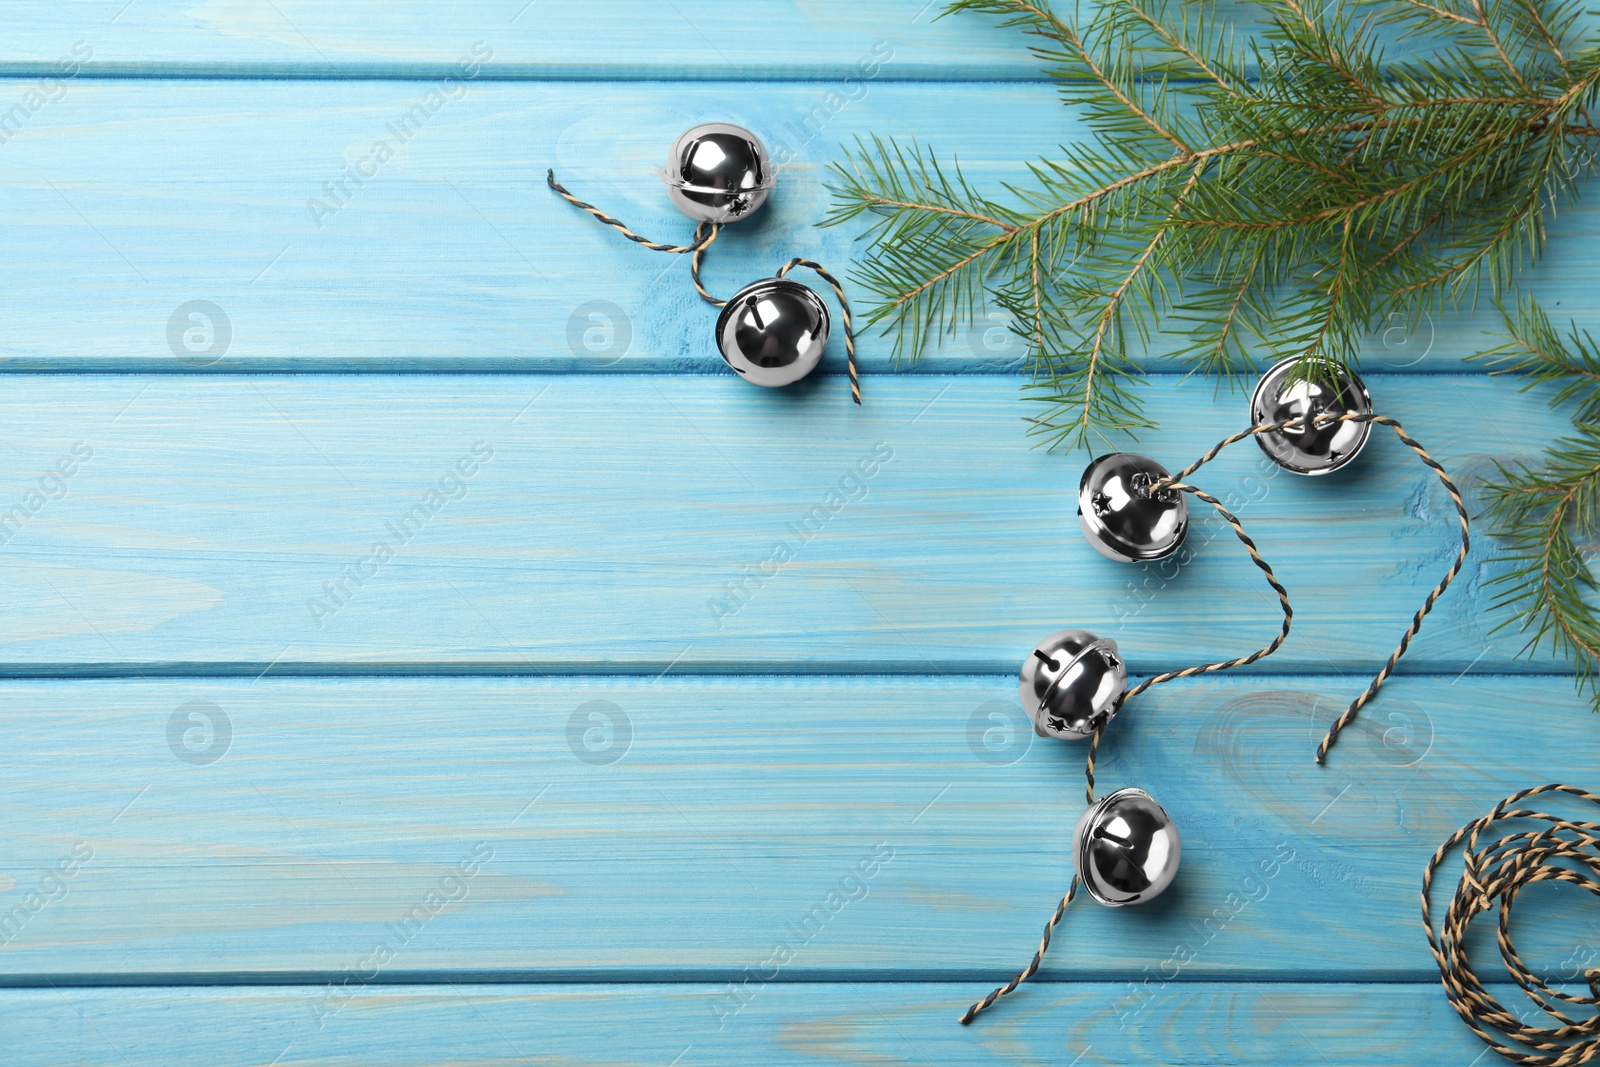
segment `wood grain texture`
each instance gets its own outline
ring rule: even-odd
[[[1042,78],[1022,36],[985,18],[937,19],[943,0],[767,0],[739,6],[708,0],[589,0],[274,0],[270,3],[217,0],[90,0],[64,8],[41,0],[25,0],[7,8],[16,25],[0,52],[3,74],[31,74],[48,70],[79,39],[93,47],[89,76],[142,76],[173,73],[303,79],[438,78],[454,71],[458,59],[480,40],[493,48],[492,77],[521,79],[717,80],[756,84],[779,76],[837,80],[857,72],[857,59],[885,40],[902,55],[893,76],[918,79]]]
[[[495,48],[495,77],[513,79],[588,79],[605,78],[738,81],[754,85],[776,77],[842,79],[857,70],[857,58],[879,41],[890,41],[903,56],[890,77],[919,80],[1042,80],[1038,62],[1027,53],[1025,37],[979,14],[939,19],[944,0],[767,0],[735,6],[710,0],[481,0],[272,0],[79,0],[66,7],[43,0],[14,0],[6,9],[15,22],[0,50],[0,74],[30,76],[55,71],[57,58],[79,40],[94,48],[90,77],[131,77],[185,75],[311,79],[444,77],[476,40]],[[1257,6],[1239,0],[1224,0],[1215,6],[1220,22],[1245,33],[1261,25]],[[1417,54],[1417,41],[1392,34],[1386,53],[1391,60]],[[1060,14],[1088,21],[1097,4],[1055,5]]]
[[[771,208],[718,240],[706,277],[725,293],[801,255],[848,273],[854,228],[819,229],[840,144],[874,132],[929,144],[991,190],[1087,135],[1012,31],[912,1],[271,0],[18,0],[0,51],[0,583],[0,1063],[12,1065],[829,1064],[1478,1063],[1482,1048],[1447,1007],[1416,919],[1422,862],[1444,836],[1512,790],[1552,779],[1593,787],[1600,728],[1560,662],[1520,660],[1484,585],[1498,571],[1486,536],[1394,680],[1319,770],[1313,745],[1381,660],[1454,551],[1446,496],[1386,431],[1336,480],[1281,477],[1246,443],[1196,479],[1235,506],[1295,597],[1296,630],[1270,670],[1158,686],[1118,719],[1101,754],[1100,786],[1152,789],[1184,833],[1183,875],[1159,902],[1127,912],[1074,904],[1039,981],[968,1029],[954,1016],[1023,963],[1069,875],[1066,842],[1082,801],[1082,747],[1033,739],[1014,700],[1017,660],[1044,633],[1077,624],[1116,638],[1137,674],[1242,653],[1273,633],[1275,603],[1226,529],[1201,524],[1182,570],[1119,567],[1091,554],[1077,531],[1073,497],[1083,459],[1029,447],[1016,342],[988,315],[911,367],[894,367],[886,339],[863,339],[864,409],[848,405],[838,338],[817,379],[778,393],[733,381],[710,351],[711,312],[689,289],[686,265],[630,246],[550,195],[544,169],[652,237],[688,235],[654,177],[671,138],[700,120],[735,120],[759,132],[785,162]],[[1464,363],[1497,321],[1483,308],[1375,330],[1363,363],[1380,410],[1400,418],[1472,492],[1498,463],[1538,457],[1567,416]],[[1136,446],[1176,469],[1243,422],[1243,397],[1177,377],[1161,335],[1141,358],[1158,431]],[[1520,900],[1515,938],[1536,970],[1565,977],[1600,960],[1590,904],[1544,885]],[[1595,322],[1593,207],[1561,213],[1544,264],[1524,277],[1556,318]],[[76,48],[79,76],[42,82]]]
[[[1120,1025],[1130,993],[1119,984],[1037,986],[969,1029],[952,1023],[973,993],[967,984],[768,985],[719,1031],[712,1010],[726,995],[724,986],[531,986],[487,989],[448,985],[360,991],[318,1029],[325,988],[0,992],[0,1013],[20,1051],[8,1062],[23,1067],[76,1063],[117,1067],[167,1067],[181,1033],[184,1055],[204,1063],[286,1063],[311,1066],[416,1067],[439,1064],[499,1067],[545,1061],[576,1065],[649,1064],[697,1067],[758,1063],[798,1067],[828,1064],[1076,1064],[1086,1067],[1144,1062],[1177,1065],[1308,1063],[1361,1067],[1380,1062],[1463,1067],[1484,1048],[1458,1021],[1437,984],[1266,987],[1244,983],[1170,984],[1159,993],[1160,1018]]]
[[[386,941],[385,980],[729,980],[789,945],[785,980],[1003,980],[1025,960],[1070,874],[1067,840],[1082,803],[1084,746],[1036,740],[1023,723],[1011,676],[920,678],[668,677],[661,679],[418,679],[11,682],[1,685],[0,779],[7,783],[0,841],[13,885],[0,895],[0,921],[13,924],[0,956],[5,982],[319,981],[358,968]],[[1423,860],[1455,829],[1531,779],[1584,781],[1600,756],[1595,717],[1564,677],[1397,679],[1318,770],[1314,743],[1360,683],[1335,677],[1208,679],[1159,687],[1129,706],[1107,737],[1098,775],[1102,791],[1134,783],[1152,790],[1182,828],[1184,855],[1179,883],[1150,906],[1120,911],[1077,902],[1044,969],[1047,977],[1123,981],[1176,971],[1185,979],[1425,981],[1434,973],[1417,917]],[[1591,944],[1587,895],[1546,885],[1518,900],[1517,943],[1532,967],[1555,974]],[[30,915],[13,916],[59,860],[79,854],[76,873]]]
[[[2,518],[16,505],[0,564],[14,606],[0,622],[0,661],[7,671],[39,674],[326,670],[548,672],[757,671],[1013,672],[1026,650],[1051,630],[1081,624],[1120,641],[1135,672],[1245,654],[1276,632],[1278,606],[1233,535],[1213,519],[1194,530],[1190,565],[1119,566],[1093,553],[1079,533],[1075,497],[1084,457],[1043,453],[1025,439],[1015,378],[876,379],[856,409],[839,377],[773,392],[724,378],[20,376],[0,395]],[[1296,632],[1272,662],[1274,670],[1374,672],[1459,547],[1448,500],[1432,474],[1381,427],[1359,465],[1339,478],[1302,480],[1277,472],[1248,441],[1206,470],[1199,483],[1233,502],[1292,592]],[[1565,424],[1543,398],[1482,377],[1374,377],[1380,409],[1401,420],[1469,488],[1497,462],[1535,456]],[[1492,632],[1507,616],[1489,609],[1492,542],[1481,536],[1471,566],[1429,619],[1402,670],[1528,670],[1516,633]],[[1174,470],[1241,425],[1241,398],[1217,397],[1210,382],[1161,377],[1150,382],[1151,411],[1167,429],[1147,446]],[[76,447],[93,453],[64,481],[49,474]]]
[[[801,255],[848,274],[859,227],[816,228],[830,208],[826,167],[841,158],[839,145],[876,132],[929,144],[998,196],[1004,181],[1027,181],[1026,162],[1090,136],[1046,85],[871,82],[854,101],[838,97],[826,83],[655,85],[616,83],[467,84],[403,140],[395,132],[431,87],[407,82],[224,82],[118,81],[75,82],[0,146],[0,308],[0,369],[182,372],[423,370],[726,373],[710,342],[715,315],[693,291],[684,258],[644,251],[556,198],[543,184],[549,167],[576,193],[658,240],[688,240],[693,227],[668,204],[657,175],[672,139],[698,121],[742,121],[792,157],[761,217],[728,230],[707,256],[707,281],[724,296]],[[1488,347],[1500,321],[1486,301],[1480,309],[1437,313],[1413,328],[1385,322],[1369,339],[1363,365],[1369,371],[1461,371],[1463,357]],[[1563,213],[1544,264],[1526,276],[1558,320],[1600,321],[1600,300],[1587,280],[1600,214],[1592,205]],[[923,373],[1016,373],[1023,348],[993,309],[912,368]],[[196,299],[216,303],[228,320],[228,340],[202,327],[189,338],[180,307]],[[866,383],[894,368],[893,341],[872,332],[859,347]],[[1156,337],[1144,362],[1168,371],[1179,337]],[[842,374],[844,353],[838,337],[823,369]],[[850,286],[859,312],[866,294]]]

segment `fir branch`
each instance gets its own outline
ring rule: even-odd
[[[1476,15],[1476,23],[1486,36],[1497,55],[1516,81],[1524,90],[1528,90],[1529,86],[1522,73],[1507,53],[1498,35],[1488,19],[1480,0],[1469,0]]]
[[[1521,652],[1530,656],[1544,649],[1573,661],[1578,684],[1600,706],[1596,669],[1600,666],[1600,624],[1586,599],[1598,586],[1587,565],[1593,547],[1580,543],[1575,536],[1593,536],[1600,503],[1600,425],[1578,424],[1579,437],[1560,439],[1542,463],[1499,468],[1497,480],[1486,486],[1489,514],[1505,552],[1497,561],[1511,563],[1511,569],[1490,579],[1490,585],[1498,588],[1494,607],[1513,611],[1513,617],[1495,629],[1513,626],[1528,637]]]
[[[1419,0],[1405,0],[1410,6],[1429,13],[1440,19],[1451,20],[1470,26],[1477,26],[1477,20]]]
[[[1199,44],[1192,44],[1187,33],[1188,26],[1186,21],[1173,26],[1167,24],[1172,17],[1169,9],[1164,6],[1143,6],[1136,0],[1119,0],[1140,21],[1169,47],[1183,57],[1194,71],[1213,82],[1227,95],[1237,97],[1245,94],[1248,90],[1246,79],[1233,70],[1233,61],[1226,54],[1209,60],[1199,53],[1201,48],[1208,48],[1214,52],[1225,52],[1226,45],[1217,39],[1206,41],[1203,9],[1200,17]]]
[[[1139,254],[1127,276],[1109,294],[1097,322],[1093,342],[1090,346],[1079,419],[1066,433],[1076,437],[1094,432],[1094,390],[1098,366],[1105,354],[1107,335],[1119,318],[1122,302],[1145,269],[1170,228],[1170,222],[1158,228],[1146,246]],[[1174,205],[1174,213],[1178,211],[1200,177],[1205,167],[1203,159],[1195,165]]]
[[[1572,41],[1577,9],[1567,0],[1382,0],[1311,7],[1298,0],[1261,0],[1267,28],[1241,52],[1217,25],[1211,5],[1160,0],[1105,0],[1086,21],[1066,21],[1044,0],[954,0],[945,13],[983,13],[1022,30],[1069,105],[1083,115],[1096,138],[1031,165],[1032,181],[991,199],[923,146],[859,141],[834,172],[835,209],[828,223],[863,220],[869,245],[855,276],[875,297],[867,318],[896,334],[897,355],[914,360],[938,335],[957,332],[990,300],[1008,311],[1027,347],[1038,410],[1032,428],[1052,444],[1074,444],[1147,426],[1135,389],[1140,355],[1169,312],[1189,331],[1178,356],[1205,371],[1233,374],[1288,352],[1317,365],[1356,362],[1364,336],[1376,326],[1471,298],[1485,287],[1496,299],[1542,250],[1548,214],[1575,196],[1590,159],[1573,168],[1574,150],[1600,133],[1588,115],[1600,86],[1600,49]],[[1434,38],[1440,49],[1403,62],[1385,62],[1377,29],[1387,23]]]
[[[1558,387],[1552,398],[1552,405],[1575,404],[1573,421],[1580,426],[1600,425],[1600,345],[1591,334],[1572,326],[1565,338],[1556,330],[1543,310],[1532,297],[1521,297],[1509,308],[1502,304],[1501,309],[1507,341],[1474,357],[1489,364],[1494,374],[1514,374],[1523,377],[1523,389],[1552,384]]]
[[[1563,337],[1535,301],[1525,297],[1501,308],[1507,340],[1475,357],[1488,363],[1496,374],[1520,374],[1524,389],[1553,385],[1552,404],[1573,406],[1574,436],[1558,439],[1539,461],[1497,466],[1497,476],[1485,488],[1488,514],[1504,552],[1494,561],[1511,565],[1489,581],[1496,592],[1494,607],[1511,610],[1512,617],[1495,629],[1514,626],[1527,637],[1521,652],[1530,656],[1546,649],[1573,661],[1579,686],[1600,711],[1600,619],[1591,601],[1599,585],[1588,567],[1600,532],[1600,343],[1574,325]]]
[[[1237,335],[1245,328],[1259,341],[1265,339],[1259,324],[1265,317],[1260,307],[1247,301],[1265,252],[1259,249],[1229,288],[1232,295],[1219,314],[1213,302],[1203,300],[1180,310],[1184,317],[1195,324],[1191,331],[1192,341],[1189,349],[1179,354],[1201,364],[1210,372],[1223,375],[1230,381],[1243,370],[1247,362],[1246,352]]]

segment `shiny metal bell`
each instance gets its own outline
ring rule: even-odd
[[[1179,836],[1170,816],[1148,793],[1135,787],[1117,790],[1095,802],[1080,815],[1073,833],[1072,855],[1075,868],[1089,894],[1102,905],[1118,907],[1148,902],[1170,886],[1177,872],[1182,854]]]
[[[776,180],[769,152],[752,132],[727,123],[710,123],[694,127],[678,138],[669,152],[667,167],[660,173],[673,203],[680,211],[699,222],[726,224],[746,218],[764,203]]]
[[[1126,686],[1126,669],[1114,641],[1102,638],[1084,630],[1070,629],[1055,632],[1038,644],[1025,661],[1020,672],[1019,701],[1034,723],[1035,734],[1072,740],[1086,739],[1113,717]]]
[[[1292,356],[1269,369],[1255,389],[1250,406],[1252,425],[1275,423],[1290,419],[1350,411],[1369,415],[1372,410],[1371,397],[1361,379],[1350,369],[1331,363],[1324,365],[1327,381],[1295,380],[1292,370],[1298,360]],[[1370,422],[1343,422],[1324,427],[1307,426],[1299,432],[1273,431],[1256,435],[1257,444],[1277,465],[1293,473],[1311,476],[1326,474],[1345,466],[1359,453],[1370,435]]]
[[[1091,545],[1103,555],[1119,562],[1160,560],[1176,551],[1183,543],[1189,524],[1187,501],[1183,492],[1171,490],[1149,493],[1148,486],[1169,475],[1165,468],[1149,458],[1131,453],[1112,453],[1093,460],[1084,471],[1078,493],[1078,512],[1083,533]]]
[[[806,286],[784,278],[765,278],[746,287],[733,296],[724,307],[716,325],[716,337],[723,358],[734,371],[754,384],[771,387],[786,386],[808,375],[819,362],[829,337],[830,320],[828,310],[819,296]]]

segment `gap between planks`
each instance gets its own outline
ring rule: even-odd
[[[742,980],[744,972],[738,969],[683,968],[635,972],[611,970],[558,970],[468,971],[443,969],[388,973],[363,981],[363,987],[412,987],[444,984],[478,986],[609,986],[718,985]],[[319,988],[345,978],[345,971],[309,971],[301,972],[266,972],[168,973],[0,975],[0,992],[45,989],[104,989],[199,988],[276,989]],[[1417,967],[1414,972],[1395,971],[1361,974],[1267,969],[1164,979],[1162,983],[1200,986],[1252,982],[1281,987],[1368,986],[1432,986],[1440,984],[1436,969]],[[765,984],[796,986],[851,984],[942,985],[985,985],[1010,976],[1004,966],[983,970],[827,970],[784,972]],[[1048,975],[1042,972],[1029,979],[1029,986],[1082,986],[1133,981],[1145,977],[1142,971],[1110,968],[1103,971]],[[1515,985],[1508,979],[1485,980],[1485,986]]]
[[[556,680],[596,678],[646,679],[684,684],[770,678],[814,682],[924,679],[930,681],[980,683],[1015,679],[1015,672],[954,667],[950,670],[886,669],[841,670],[825,666],[811,671],[803,664],[779,670],[751,670],[748,664],[729,663],[724,669],[699,663],[692,672],[669,674],[672,664],[624,664],[595,667],[554,665],[538,666],[510,663],[465,664],[451,663],[384,663],[343,665],[322,663],[164,664],[119,663],[28,666],[0,666],[0,681],[167,680],[366,680],[390,678],[412,680],[467,680],[479,678],[528,678]],[[1529,669],[1525,672],[1499,668],[1481,671],[1431,670],[1406,671],[1402,665],[1392,676],[1424,681],[1442,679],[1573,680],[1577,672]],[[1347,678],[1351,674],[1321,669],[1234,672],[1232,679],[1260,681]],[[1157,669],[1131,675],[1135,677],[1157,673]]]

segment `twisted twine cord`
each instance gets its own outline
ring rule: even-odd
[[[1117,703],[1118,709],[1129,699],[1158,684],[1191,675],[1225,670],[1253,663],[1273,653],[1283,644],[1290,632],[1293,614],[1287,592],[1244,529],[1240,520],[1214,497],[1192,486],[1167,479],[1160,483],[1161,489],[1189,492],[1212,506],[1229,524],[1278,596],[1283,614],[1282,625],[1277,635],[1266,645],[1248,655],[1229,660],[1156,675],[1124,693]],[[1038,948],[1029,962],[1015,977],[968,1007],[959,1020],[962,1025],[970,1025],[979,1014],[994,1004],[998,999],[1011,993],[1037,972],[1050,945],[1053,932],[1080,888],[1081,878],[1076,873],[1045,927]],[[1104,724],[1092,734],[1086,762],[1086,803],[1094,803],[1095,763]],[[1150,492],[1160,491],[1153,485]]]
[[[696,241],[691,247],[691,279],[695,288],[703,300],[715,307],[721,308],[726,306],[727,301],[719,299],[709,292],[702,282],[701,276],[703,253],[715,239],[719,230],[718,225],[701,222],[696,227]],[[710,227],[709,235],[702,244],[700,236],[706,226]]]
[[[1427,596],[1387,661],[1368,686],[1349,706],[1330,728],[1317,749],[1316,762],[1324,765],[1328,753],[1344,729],[1353,723],[1361,710],[1377,693],[1390,676],[1436,603],[1461,571],[1470,551],[1469,514],[1460,492],[1443,468],[1418,441],[1409,436],[1398,421],[1388,417],[1369,413],[1345,412],[1339,414],[1325,413],[1312,417],[1312,426],[1322,428],[1343,422],[1376,423],[1390,427],[1399,439],[1413,451],[1424,464],[1434,471],[1450,497],[1460,523],[1461,545],[1456,557],[1446,574]],[[1227,447],[1250,436],[1300,427],[1303,417],[1249,427],[1224,439],[1188,467],[1172,476],[1152,483],[1148,491],[1154,492],[1166,487],[1178,488],[1183,479],[1214,459]]]
[[[691,258],[691,281],[702,299],[716,307],[726,307],[727,301],[716,298],[703,284],[701,276],[704,253],[716,239],[721,228],[718,224],[702,222],[697,225],[693,241],[688,245],[670,245],[652,241],[635,233],[619,220],[604,213],[594,206],[579,199],[554,178],[553,169],[548,169],[547,182],[550,188],[572,205],[588,213],[600,222],[617,230],[626,238],[651,250],[674,254],[689,254]],[[797,257],[778,270],[776,276],[781,278],[797,266],[809,268],[831,287],[840,304],[845,330],[848,372],[852,397],[855,404],[860,405],[861,399],[852,316],[845,292],[839,280],[816,262]]]
[[[810,269],[832,288],[840,304],[845,332],[847,355],[847,367],[853,401],[860,406],[861,401],[852,316],[842,285],[836,278],[819,264],[807,259],[795,257],[777,271],[777,277],[784,277],[789,271],[798,266]]]
[[[1118,708],[1153,686],[1176,679],[1248,665],[1274,653],[1289,635],[1293,614],[1287,593],[1240,522],[1220,501],[1184,480],[1234,443],[1259,434],[1301,427],[1303,417],[1249,427],[1225,438],[1194,463],[1175,474],[1151,483],[1145,491],[1149,495],[1172,490],[1187,492],[1208,503],[1227,521],[1279,598],[1283,611],[1283,623],[1278,635],[1264,647],[1243,657],[1157,674],[1125,692],[1116,704]],[[1331,745],[1388,678],[1436,602],[1461,570],[1470,549],[1468,514],[1459,491],[1440,464],[1394,420],[1380,415],[1349,412],[1314,416],[1311,425],[1321,428],[1340,422],[1375,422],[1388,426],[1439,477],[1454,503],[1461,525],[1461,549],[1447,574],[1425,599],[1400,642],[1371,683],[1332,726],[1318,748],[1316,762],[1322,764]],[[1050,945],[1052,934],[1080,887],[1081,877],[1075,873],[1068,889],[1048,921],[1035,954],[1018,975],[967,1008],[959,1020],[967,1026],[982,1012],[1036,973]],[[1092,734],[1086,760],[1086,803],[1094,803],[1095,766],[1103,725]],[[1551,1067],[1564,1067],[1587,1060],[1550,1061]],[[1424,916],[1428,912],[1424,885]],[[1502,929],[1502,945],[1508,945]]]
[[[981,1000],[969,1006],[958,1020],[963,1025],[970,1025],[978,1014],[990,1007],[996,1000],[1013,992],[1017,987],[1036,973],[1049,946],[1054,929],[1061,920],[1066,908],[1074,899],[1080,887],[1081,879],[1076,873],[1072,879],[1068,890],[1057,905],[1053,914],[1045,926],[1039,947],[1027,966],[1007,983],[993,990]]]
[[[655,251],[675,254],[696,253],[704,250],[715,238],[719,228],[713,224],[708,235],[702,235],[703,222],[696,230],[695,241],[687,246],[670,245],[652,241],[635,233],[619,220],[604,213],[594,206],[579,199],[554,178],[553,169],[548,169],[547,182],[550,188],[572,205],[588,213],[600,222],[617,230],[629,240]]]
[[[1283,611],[1283,624],[1277,636],[1267,645],[1245,656],[1216,663],[1188,667],[1180,670],[1155,675],[1129,690],[1119,699],[1118,706],[1155,685],[1180,678],[1230,669],[1251,664],[1277,651],[1289,635],[1293,613],[1286,590],[1277,580],[1272,569],[1260,554],[1257,545],[1245,531],[1239,519],[1229,511],[1213,496],[1191,485],[1169,478],[1152,485],[1151,492],[1167,489],[1187,492],[1211,505],[1231,527],[1248,552],[1253,562],[1263,573],[1267,581],[1277,594]]]
[[[1563,881],[1600,894],[1600,824],[1512,807],[1532,795],[1560,792],[1600,806],[1600,796],[1567,785],[1551,784],[1527,789],[1501,800],[1490,812],[1456,831],[1432,856],[1424,873],[1421,897],[1423,924],[1450,1003],[1470,1028],[1493,1050],[1514,1062],[1532,1067],[1575,1067],[1600,1057],[1600,1012],[1579,1021],[1558,1008],[1558,1001],[1600,1010],[1600,969],[1591,969],[1583,976],[1592,995],[1585,997],[1559,992],[1534,975],[1517,953],[1508,934],[1512,904],[1522,888],[1541,881]],[[1464,944],[1472,919],[1498,906],[1498,946],[1509,975],[1557,1026],[1544,1028],[1527,1025],[1493,998],[1474,974]],[[1437,934],[1431,917],[1429,895],[1434,875],[1445,855],[1463,843],[1464,869]],[[1481,835],[1505,821],[1543,823],[1543,829],[1516,831],[1480,844]]]

